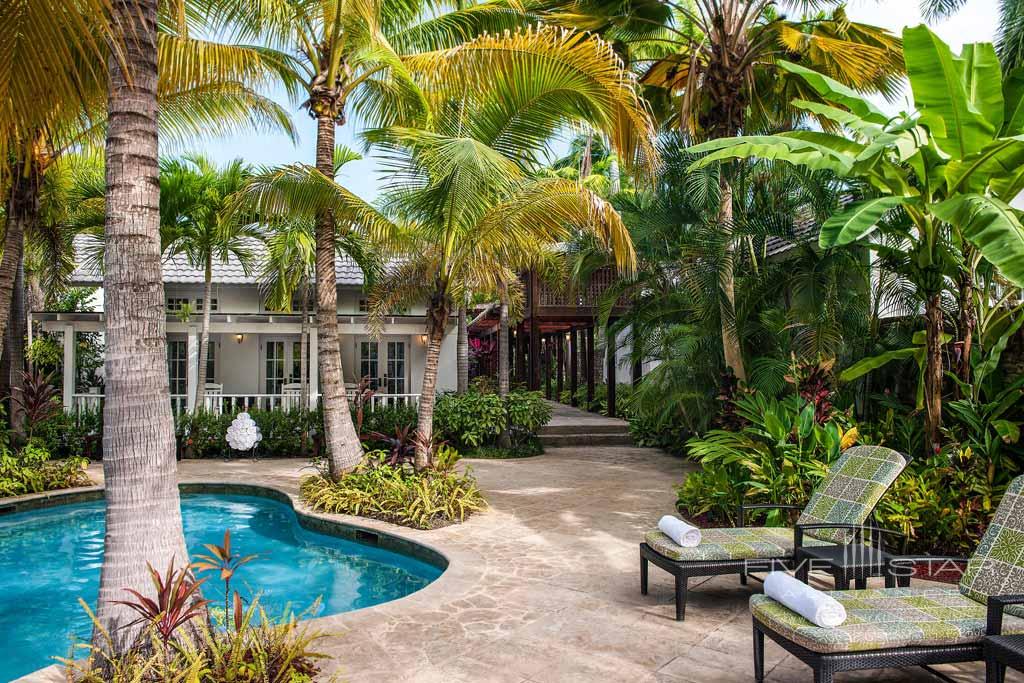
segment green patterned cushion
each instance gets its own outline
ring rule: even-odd
[[[714,528],[701,530],[702,537],[699,545],[691,548],[679,546],[659,530],[652,530],[645,535],[645,542],[658,553],[672,559],[682,561],[706,561],[792,558],[794,545],[793,530],[788,528],[774,527],[748,527],[744,528]],[[805,545],[829,545],[809,538]]]
[[[759,622],[809,650],[822,653],[863,651],[911,646],[931,646],[979,642],[986,634],[986,607],[962,595],[954,588],[894,588],[827,592],[842,604],[847,611],[847,620],[837,628],[818,627],[766,595],[760,594],[750,597],[751,613]],[[1004,622],[1004,634],[1024,634],[1024,620],[1009,616]]]
[[[906,466],[907,459],[896,451],[878,446],[858,446],[846,450],[832,466],[824,481],[818,486],[796,524],[816,524],[827,523],[860,525],[866,522],[880,499]],[[852,532],[840,530],[819,530],[807,532],[808,536],[835,543],[849,543],[852,539]]]
[[[960,591],[965,595],[985,605],[989,596],[996,595],[1024,594],[1024,475],[1012,481],[994,515],[977,549],[970,559],[965,573],[960,581]],[[1006,609],[1007,613],[1024,617],[1024,606],[1011,606]]]

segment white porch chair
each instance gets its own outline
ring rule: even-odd
[[[286,411],[301,408],[301,397],[302,387],[301,383],[289,383],[282,386],[281,409]]]
[[[204,383],[204,409],[212,413],[220,415],[222,409],[223,384],[210,382]]]

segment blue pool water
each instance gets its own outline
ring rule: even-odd
[[[222,542],[225,528],[231,528],[233,552],[244,554],[258,553],[260,558],[240,569],[231,585],[248,598],[259,592],[261,604],[273,615],[279,615],[287,606],[300,613],[321,597],[320,615],[344,612],[397,599],[423,588],[442,573],[439,568],[408,556],[301,529],[291,508],[263,497],[199,494],[181,496],[186,539],[192,555],[207,553],[201,544]],[[103,501],[97,501],[0,516],[0,680],[7,681],[53,663],[53,656],[67,656],[72,634],[80,640],[88,640],[92,626],[77,600],[80,596],[94,609],[103,550],[104,526]],[[216,573],[206,573],[210,578],[203,586],[204,598],[223,600],[223,590]]]

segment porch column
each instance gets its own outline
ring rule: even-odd
[[[74,409],[74,397],[76,372],[75,343],[75,334],[74,327],[70,325],[65,325],[63,331],[63,390],[62,399],[65,412],[72,412]]]
[[[607,369],[606,377],[607,395],[607,412],[609,417],[616,417],[616,338],[610,323],[606,329],[606,347]]]
[[[532,391],[539,391],[541,387],[541,359],[540,328],[537,319],[531,319],[530,323],[529,340],[529,384],[528,388]]]
[[[556,364],[557,368],[556,381],[556,399],[560,401],[564,386],[564,368],[565,356],[564,347],[565,343],[564,334],[560,332],[553,337],[556,341]]]
[[[546,368],[545,375],[545,396],[549,401],[552,397],[552,343],[553,339],[549,334],[545,339],[544,348],[545,350],[544,355]]]
[[[570,330],[569,344],[570,342],[569,383],[569,387],[571,396],[570,403],[573,407],[577,405],[576,393],[578,388],[578,368],[579,364],[578,357],[578,334],[576,328],[572,327]]]
[[[310,326],[308,331],[309,337],[308,344],[309,350],[308,373],[308,390],[310,395],[309,406],[311,410],[316,409],[319,404],[319,399],[317,395],[319,391],[318,378],[319,380],[318,357],[318,329],[314,326]]]
[[[199,371],[199,343],[198,330],[194,327],[189,327],[187,334],[187,342],[186,349],[187,353],[186,388],[186,408],[189,413],[193,412],[195,409],[198,391]]]
[[[587,409],[589,410],[594,398],[595,389],[594,374],[594,368],[595,364],[594,359],[595,354],[594,341],[594,327],[591,325],[586,328],[586,357],[585,361],[587,389]]]

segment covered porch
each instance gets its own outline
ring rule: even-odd
[[[167,324],[168,374],[173,411],[191,411],[198,405],[212,413],[246,410],[291,410],[317,407],[321,394],[318,367],[318,330],[311,315],[304,326],[301,314],[211,314],[209,353],[202,378],[199,366],[201,319],[181,320],[169,314]],[[425,360],[424,323],[422,316],[397,316],[388,320],[383,334],[375,339],[366,332],[366,316],[339,316],[339,344],[345,383],[350,399],[367,388],[374,392],[368,400],[371,406],[417,405]],[[33,313],[42,331],[63,337],[63,404],[67,412],[100,410],[104,399],[102,388],[82,388],[76,365],[76,334],[103,332],[103,313]]]

